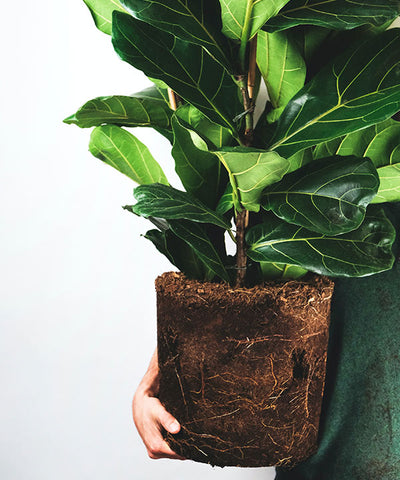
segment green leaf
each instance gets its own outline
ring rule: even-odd
[[[83,0],[89,9],[91,13],[96,25],[98,29],[107,34],[111,35],[112,27],[112,12],[116,10],[123,12],[127,11],[123,8],[118,0]]]
[[[289,161],[274,152],[268,152],[251,148],[239,147],[232,148],[214,152],[228,171],[231,184],[233,188],[233,197],[239,199],[242,207],[250,211],[258,212],[260,208],[260,199],[262,191],[264,188],[280,180],[289,168]]]
[[[235,40],[240,40],[245,37],[246,41],[252,38],[265,23],[272,17],[277,14],[282,7],[290,0],[220,0],[222,20],[223,27],[222,32],[228,37]]]
[[[223,194],[220,199],[216,208],[217,213],[222,214],[224,214],[233,209],[235,204],[233,194],[233,189],[231,183],[228,183],[228,184]]]
[[[211,120],[228,128],[235,132],[235,127],[233,119],[242,109],[237,94],[237,87],[233,80],[222,66],[213,59],[202,47],[183,41],[164,31],[160,30],[123,13],[115,12],[113,18],[113,46],[121,58],[135,67],[143,71],[147,76],[163,81],[185,100],[195,106]]]
[[[175,116],[172,121],[174,140],[172,155],[175,160],[175,169],[181,180],[185,190],[201,201],[210,208],[215,208],[222,191],[228,180],[224,169],[216,156],[211,153],[207,150],[207,146],[203,139],[196,133],[184,127]]]
[[[305,275],[308,271],[300,267],[284,264],[272,263],[264,262],[260,262],[260,267],[263,280],[266,281],[274,279],[296,279],[300,278]]]
[[[332,29],[344,30],[351,29],[363,25],[379,26],[394,21],[400,12],[399,2],[396,0],[365,0],[361,1],[351,0],[293,0],[281,10],[278,15],[268,21],[263,28],[269,31],[277,31],[287,29],[299,25],[315,25]]]
[[[68,124],[75,124],[82,128],[86,128],[111,123],[116,125],[132,127],[141,126],[157,127],[163,129],[170,129],[172,111],[159,92],[156,87],[150,87],[143,91],[130,96],[112,96],[98,97],[85,103],[77,112],[63,121]]]
[[[216,250],[213,243],[202,225],[183,220],[171,220],[170,224],[172,232],[192,247],[198,256],[205,265],[208,268],[224,281],[228,283],[231,281],[228,273],[220,256]]]
[[[282,156],[289,156],[300,150],[333,138],[365,128],[389,118],[400,109],[400,29],[392,29],[360,43],[335,59],[315,76],[288,104],[278,123],[274,141],[270,149],[276,149]]]
[[[180,119],[181,123],[184,122],[193,130],[197,133],[214,149],[219,149],[223,147],[232,145],[235,141],[229,129],[210,121],[208,118],[195,107],[189,104],[184,104],[176,110],[175,115]]]
[[[343,156],[351,154],[362,157],[369,157],[373,162],[376,167],[380,167],[391,164],[400,162],[400,123],[390,119],[388,120],[348,135],[317,146],[314,153],[315,158],[319,158],[327,149],[334,150],[334,154]]]
[[[380,181],[380,186],[377,194],[371,203],[396,202],[400,202],[400,163],[389,165],[377,169]]]
[[[193,279],[204,280],[205,275],[205,271],[203,263],[196,254],[192,247],[174,234],[170,229],[163,231],[154,229],[147,232],[144,237],[152,242],[158,250],[167,257],[169,261],[188,277]]]
[[[153,157],[146,146],[130,133],[120,127],[113,125],[98,126],[92,131],[89,147],[90,152],[97,158],[108,164],[138,183],[142,184],[163,183],[167,185],[168,181],[165,175],[157,161]]]
[[[313,161],[313,152],[312,148],[307,148],[309,149],[302,150],[296,153],[290,157],[288,159],[290,165],[289,169],[287,173],[290,173],[295,171],[301,168],[309,163]],[[327,155],[325,156],[329,156],[331,155]]]
[[[163,0],[162,2],[151,0],[122,0],[121,2],[126,9],[132,13],[134,17],[151,25],[167,32],[185,41],[199,45],[203,47],[223,66],[230,72],[233,73],[233,66],[231,46],[229,42],[221,32],[222,25],[220,19],[221,15],[219,6],[217,1],[213,0]]]
[[[365,216],[366,208],[378,191],[379,181],[376,169],[369,158],[345,157],[339,157],[335,156],[312,162],[299,170],[287,175],[279,182],[265,189],[262,198],[262,206],[267,210],[273,211],[277,216],[286,221],[327,235],[337,235],[354,230],[360,226]]]
[[[278,118],[291,98],[304,86],[306,75],[306,67],[305,62],[296,43],[290,34],[286,32],[269,33],[260,31],[257,36],[257,63],[268,90],[270,100],[274,109],[267,117],[270,123],[275,122]]]
[[[213,224],[226,229],[230,228],[230,223],[214,211],[208,208],[201,202],[187,193],[178,190],[172,187],[160,184],[155,184],[151,185],[142,185],[134,189],[134,196],[137,201],[136,205],[123,207],[131,212],[146,218],[151,217],[157,217],[167,219],[186,219],[194,222],[207,223]]]
[[[382,210],[383,209],[368,207],[368,212],[363,223],[358,229],[346,234],[332,237],[310,231],[306,229],[283,222],[277,218],[266,223],[257,225],[249,230],[246,236],[246,241],[249,246],[247,253],[250,258],[256,261],[263,262],[282,263],[299,266],[319,274],[340,277],[361,277],[391,269],[395,260],[391,250],[396,234],[395,229]]]
[[[290,31],[292,35],[296,40],[300,49],[301,54],[307,64],[312,60],[314,56],[318,51],[321,46],[332,33],[332,30],[325,28],[314,26],[302,26]]]

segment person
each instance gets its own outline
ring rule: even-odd
[[[320,422],[318,451],[306,461],[291,469],[276,468],[276,480],[400,480],[400,280],[399,243],[398,238],[393,248],[397,260],[391,270],[376,275],[360,278],[341,278],[335,280],[335,289],[332,301],[330,333],[326,382]],[[161,426],[174,435],[180,428],[178,421],[166,411],[156,397],[158,376],[157,357],[155,352],[148,369],[134,396],[133,405],[133,419],[151,458],[166,458],[183,459],[170,449],[161,434]],[[400,232],[400,203],[385,204],[385,212]]]

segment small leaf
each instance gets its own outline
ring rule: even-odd
[[[143,185],[134,189],[134,196],[137,201],[136,205],[123,207],[134,213],[144,217],[158,217],[166,219],[186,219],[195,222],[206,223],[210,223],[226,229],[230,229],[230,224],[223,217],[207,207],[201,202],[185,192],[180,191],[172,187],[159,184]]]
[[[123,13],[115,12],[113,16],[113,44],[116,51],[122,59],[142,71],[149,77],[161,80],[174,90],[182,98],[197,108],[211,120],[226,127],[235,132],[235,127],[233,119],[242,109],[237,93],[237,87],[232,78],[222,66],[218,63],[200,46],[183,41],[164,31],[160,30]]]
[[[195,224],[191,222],[183,220],[170,220],[171,231],[193,248],[198,256],[207,267],[219,277],[229,284],[230,278],[222,260],[202,225]]]
[[[280,180],[289,168],[289,161],[274,152],[268,152],[251,148],[235,147],[233,148],[214,152],[228,171],[233,190],[233,195],[240,200],[242,207],[250,211],[258,212],[260,208],[260,199],[262,191],[264,188]]]
[[[99,30],[107,34],[111,35],[112,27],[112,12],[115,10],[123,12],[127,11],[123,7],[118,0],[83,0],[89,9],[91,13],[96,25]]]
[[[154,159],[147,147],[134,136],[120,127],[113,125],[98,126],[92,131],[89,147],[90,152],[96,157],[113,167],[139,184],[163,183],[167,185],[168,181],[158,162]]]
[[[247,232],[246,241],[249,246],[247,253],[250,258],[259,262],[284,263],[301,267],[319,274],[338,277],[361,277],[381,272],[393,268],[394,258],[391,248],[396,236],[396,231],[381,209],[374,207],[368,207],[368,212],[363,223],[358,229],[346,234],[332,237],[310,231],[302,227],[291,225],[277,218],[268,222],[257,225]]]
[[[151,87],[143,91],[130,96],[112,96],[98,97],[85,103],[77,112],[64,120],[65,123],[74,124],[82,128],[86,128],[111,123],[116,125],[129,127],[144,126],[156,127],[164,129],[170,129],[172,111],[159,92],[156,87]]]
[[[195,107],[189,104],[184,104],[176,110],[175,114],[179,119],[181,124],[183,121],[189,127],[201,136],[212,149],[220,149],[226,146],[232,145],[235,141],[229,129],[210,121],[208,118]]]
[[[315,161],[296,171],[287,175],[279,182],[265,189],[262,198],[262,206],[267,210],[273,211],[277,216],[286,221],[327,235],[336,235],[348,232],[359,227],[364,219],[366,208],[378,191],[379,181],[377,170],[368,158],[346,157],[339,157],[335,156]]]
[[[284,264],[272,263],[264,262],[260,262],[260,267],[262,275],[263,280],[268,281],[274,279],[297,279],[303,277],[308,271],[300,267]]]
[[[274,109],[267,117],[271,123],[276,121],[289,101],[304,85],[306,74],[306,67],[305,62],[293,37],[289,34],[285,32],[280,32],[272,34],[260,31],[257,36],[257,63],[268,90],[269,97]]]
[[[235,40],[241,40],[244,35],[250,40],[268,20],[279,12],[279,10],[290,0],[220,0],[223,27],[222,32],[228,37]],[[248,28],[248,34],[245,33]]]
[[[175,167],[185,189],[188,192],[201,201],[210,208],[215,208],[218,200],[222,193],[224,187],[228,181],[226,173],[218,158],[207,150],[207,146],[203,139],[196,133],[184,127],[175,116],[172,121],[174,137],[174,142],[172,152],[175,162]]]
[[[171,263],[184,273],[187,278],[196,279],[204,281],[205,273],[203,262],[199,260],[199,259],[192,247],[178,237],[169,229],[165,231],[160,231],[154,229],[147,232],[144,236],[153,243],[160,252],[166,256]]]
[[[219,201],[216,209],[217,213],[218,213],[222,215],[233,209],[235,204],[233,194],[233,190],[232,186],[229,182],[222,196]]]
[[[377,169],[380,181],[380,186],[378,192],[376,196],[372,201],[372,203],[395,202],[400,202],[400,163],[396,163],[398,164],[388,165]]]
[[[394,21],[400,12],[399,2],[395,0],[365,0],[361,1],[351,0],[291,0],[287,6],[281,10],[278,15],[268,21],[264,27],[267,31],[277,31],[294,27],[298,25],[315,25],[332,29],[344,30],[351,29],[363,25],[379,26]]]
[[[387,119],[400,109],[400,29],[392,29],[357,44],[324,68],[289,102],[278,123],[272,147],[285,157],[290,156],[298,151],[330,139],[362,129]]]
[[[302,150],[296,153],[290,157],[288,159],[290,165],[289,169],[287,173],[290,173],[295,171],[301,168],[314,160],[313,156],[313,152],[312,148],[307,148],[309,149]],[[327,157],[331,155],[326,155]]]
[[[213,0],[163,0],[162,2],[151,0],[121,0],[125,8],[132,13],[135,18],[167,32],[185,41],[199,45],[203,47],[223,66],[233,74],[232,47],[226,38],[221,32],[222,25],[220,20],[221,14],[218,2]]]

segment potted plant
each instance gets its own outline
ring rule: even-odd
[[[398,1],[364,2],[305,0],[216,1],[85,0],[99,29],[112,35],[113,46],[121,58],[146,74],[154,85],[134,95],[101,97],[90,100],[64,122],[94,128],[89,144],[93,155],[141,184],[133,190],[136,202],[124,209],[149,219],[155,227],[144,234],[182,273],[168,272],[157,279],[160,398],[168,410],[181,421],[182,429],[178,436],[165,435],[172,448],[185,457],[217,465],[293,465],[315,452],[324,381],[330,305],[334,277],[362,277],[390,269],[395,261],[391,249],[396,233],[381,204],[400,201],[400,125],[393,117],[400,109],[400,29],[387,29],[399,14]],[[149,126],[170,140],[176,169],[185,190],[174,189],[146,146],[124,127]],[[261,82],[268,88],[268,102],[259,94]],[[227,254],[227,241],[235,243],[236,254]],[[255,105],[265,107],[256,122],[254,114]]]

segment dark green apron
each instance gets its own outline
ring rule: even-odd
[[[326,383],[319,434],[320,438],[318,452],[307,461],[292,469],[277,468],[276,480],[400,480],[400,264],[398,260],[392,270],[373,276],[351,279],[340,279],[336,280],[332,309]],[[400,227],[400,203],[385,206],[386,212],[399,233]],[[398,252],[397,244],[394,251]]]

